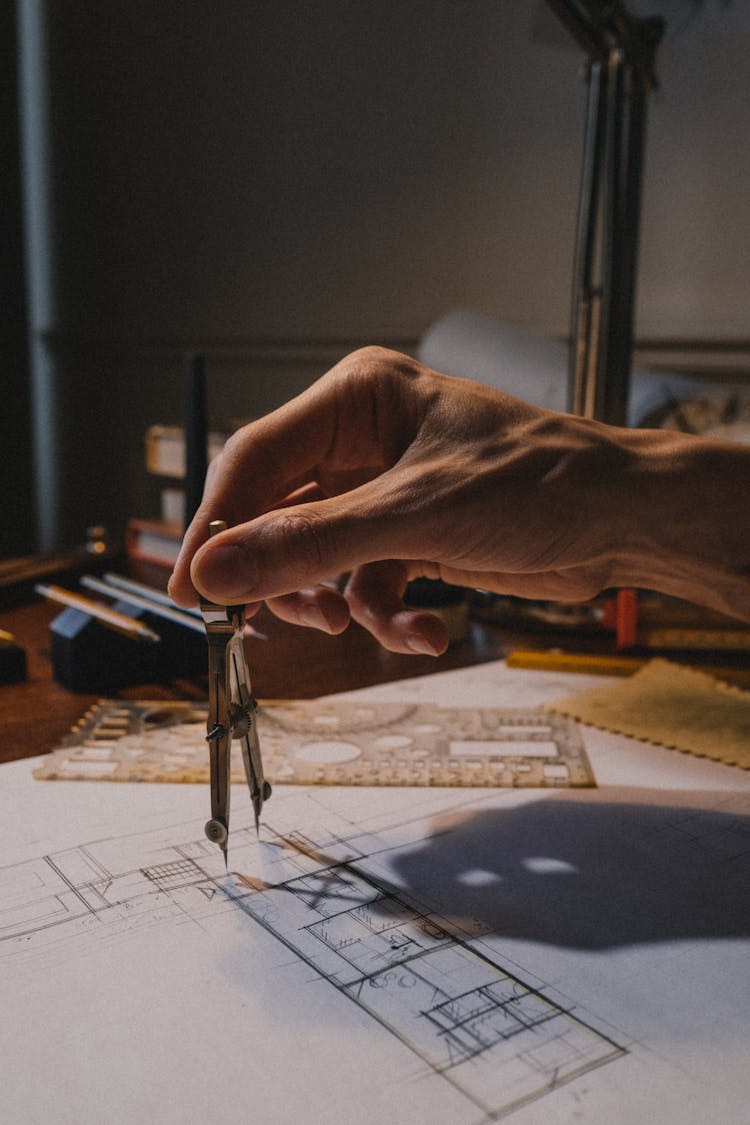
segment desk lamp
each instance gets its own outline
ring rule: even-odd
[[[657,84],[654,68],[655,54],[664,31],[664,21],[658,17],[642,19],[629,15],[620,3],[603,0],[548,0],[549,5],[588,54],[588,99],[575,254],[570,340],[568,408],[578,414],[618,425],[626,424],[633,336],[634,302],[647,95]]]

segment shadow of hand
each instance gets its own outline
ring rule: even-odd
[[[697,938],[732,938],[750,935],[750,814],[738,811],[740,798],[730,793],[708,794],[690,793],[663,795],[650,790],[613,790],[603,802],[601,792],[571,791],[504,810],[494,809],[469,815],[457,822],[437,821],[434,834],[419,848],[399,854],[394,862],[397,875],[415,897],[432,902],[444,915],[480,931],[582,949],[599,949],[637,943]]]

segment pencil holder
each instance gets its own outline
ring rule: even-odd
[[[110,693],[124,687],[163,681],[179,677],[205,674],[207,663],[205,638],[137,607],[123,599],[114,606],[116,610],[141,621],[159,634],[162,640],[154,645],[135,641],[108,628],[83,611],[76,608],[66,608],[51,623],[51,660],[55,679],[69,690],[88,693]]]

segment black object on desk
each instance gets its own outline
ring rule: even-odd
[[[205,361],[202,355],[192,354],[187,357],[185,368],[185,400],[184,419],[186,462],[185,487],[185,527],[189,526],[201,502],[207,467],[207,428]]]
[[[0,629],[0,684],[7,684],[26,680],[26,655],[24,649],[18,645],[12,635]]]
[[[108,628],[85,610],[73,607],[67,608],[51,622],[51,659],[55,679],[68,689],[87,693],[110,692],[139,683],[156,682],[203,674],[206,669],[206,639],[202,626],[197,630],[190,629],[165,616],[158,603],[151,608],[129,601],[126,593],[111,606],[115,611],[143,624],[159,636],[159,644],[144,643]]]

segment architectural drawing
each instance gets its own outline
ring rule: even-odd
[[[29,1066],[54,1075],[66,1061],[66,1120],[198,1122],[213,1100],[215,1085],[238,1106],[256,1090],[254,1067],[271,1066],[290,1079],[263,1086],[265,1102],[257,1121],[428,1121],[446,1125],[479,1125],[508,1116],[523,1125],[547,1120],[630,1123],[646,1120],[653,1091],[683,1123],[735,1119],[748,1094],[744,1055],[749,840],[748,796],[729,792],[677,800],[585,790],[532,795],[529,791],[371,790],[280,787],[264,819],[260,843],[239,808],[230,841],[231,872],[201,832],[201,818],[164,825],[162,796],[178,811],[203,809],[202,787],[33,785],[10,796],[89,808],[84,824],[113,824],[113,834],[34,854],[0,868],[0,981],[6,1013],[4,1092],[32,1125],[50,1118],[44,1086],[29,1080]],[[179,1088],[169,1066],[141,1087],[131,1079],[167,1035],[171,1053],[183,1051]],[[185,1064],[207,1050],[212,1081],[186,1086]],[[101,1100],[115,1087],[134,1104],[115,1104],[109,1117],[85,1098],[92,1084]],[[80,1006],[86,1040],[77,1048],[71,1014]],[[156,1118],[142,1107],[157,1088],[164,1115]],[[369,1100],[358,1117],[352,1108],[351,1083]],[[298,1090],[293,1077],[309,1056],[307,1089]],[[339,1084],[337,1113],[329,1110],[330,1088]],[[82,839],[75,825],[65,839]]]
[[[511,973],[441,919],[409,903],[406,898],[359,874],[355,864],[345,862],[307,872],[235,899],[242,908],[427,1063],[432,1070],[493,1119],[523,1103],[547,1094],[568,1080],[625,1054],[623,1048]],[[298,838],[283,842],[300,849],[297,855],[318,862],[323,858],[309,841]],[[292,866],[306,867],[296,856]]]
[[[624,1056],[625,1049],[537,986],[501,966],[481,942],[367,872],[367,859],[355,841],[331,838],[320,841],[293,833],[256,842],[253,829],[244,828],[232,836],[232,860],[255,862],[262,851],[263,876],[223,872],[214,847],[203,838],[167,845],[165,833],[88,844],[0,870],[0,975],[46,972],[65,959],[91,956],[99,945],[122,942],[143,928],[180,925],[187,918],[199,924],[228,911],[241,911],[250,927],[260,927],[417,1057],[435,1081],[447,1083],[489,1120],[549,1093],[572,1078]],[[386,846],[370,836],[368,847]]]
[[[643,1125],[644,1121],[678,1121],[683,1125],[745,1121],[749,1102],[750,778],[743,772],[596,730],[582,734],[601,787],[394,788],[276,785],[256,840],[247,792],[238,789],[232,814],[229,865],[203,835],[208,796],[204,785],[77,785],[34,782],[31,762],[1,766],[0,819],[4,833],[0,872],[0,1077],[4,1118],[30,1125],[120,1125],[124,1121],[195,1125],[210,1120],[280,1125],[483,1125],[502,1118],[518,1125]],[[489,666],[370,689],[339,702],[539,709],[571,690],[570,678]]]
[[[399,786],[532,787],[540,788],[583,787],[595,785],[578,726],[566,717],[534,708],[460,707],[420,702],[349,702],[323,699],[264,704],[257,713],[265,773],[272,783]],[[209,780],[205,735],[205,712],[192,705],[103,700],[84,716],[63,747],[47,757],[36,772],[39,779],[198,782]],[[233,781],[243,782],[245,777],[237,746],[233,751]]]

